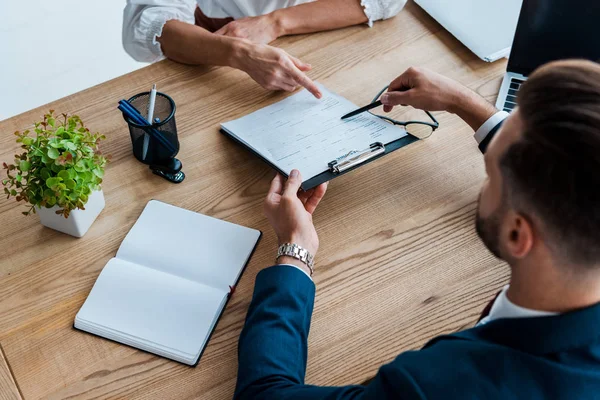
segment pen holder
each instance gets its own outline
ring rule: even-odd
[[[175,119],[175,104],[172,98],[163,93],[157,92],[155,102],[153,117],[152,126],[141,125],[124,116],[124,118],[128,125],[132,144],[133,153],[136,159],[145,164],[149,165],[152,172],[174,183],[180,183],[186,177],[181,170],[182,166],[181,162],[175,157],[179,150],[179,144]],[[148,114],[150,92],[143,92],[132,97],[127,101],[141,113],[145,118]],[[162,136],[173,148],[169,149],[152,134],[152,130],[158,131]]]

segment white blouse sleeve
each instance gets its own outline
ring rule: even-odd
[[[363,6],[365,14],[368,18],[368,25],[372,27],[374,21],[387,19],[397,15],[404,6],[407,0],[361,0],[361,6]]]
[[[124,10],[123,19],[123,30],[122,34],[123,46],[126,52],[137,61],[146,62],[154,62],[164,58],[160,45],[156,38],[161,36],[163,27],[166,22],[173,19],[189,23],[194,24],[195,20],[194,14],[196,6],[196,0],[127,0],[127,4]]]

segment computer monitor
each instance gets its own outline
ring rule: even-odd
[[[553,60],[572,58],[583,58],[595,61],[600,61],[600,1],[596,0],[524,0],[521,11],[509,59],[508,71],[518,73],[527,76],[540,65]]]

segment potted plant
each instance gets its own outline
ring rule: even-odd
[[[52,111],[44,116],[43,122],[35,123],[34,134],[28,130],[14,132],[24,152],[15,156],[14,164],[2,163],[8,177],[2,181],[7,198],[13,197],[18,201],[28,202],[28,210],[23,212],[24,215],[39,214],[41,223],[46,226],[79,238],[84,235],[105,206],[101,185],[107,159],[99,150],[98,145],[105,137],[97,133],[91,133],[78,116],[64,114],[57,118]]]

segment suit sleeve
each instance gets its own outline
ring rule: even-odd
[[[393,374],[386,374],[387,369],[385,365],[368,386],[356,385],[340,387],[322,387],[304,384],[307,359],[307,344],[315,293],[315,287],[312,281],[299,270],[290,266],[282,265],[265,269],[257,275],[254,293],[240,338],[238,349],[238,377],[234,396],[235,400],[264,399],[315,400],[319,399],[338,400],[382,400],[399,397],[394,395],[399,384],[403,384],[407,395],[406,399],[422,398],[418,395],[410,396],[419,391],[410,377],[403,378],[394,370]]]

